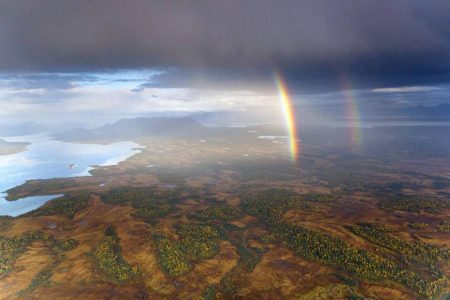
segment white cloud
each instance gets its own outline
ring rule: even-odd
[[[428,86],[403,86],[405,87],[400,87],[382,88],[372,89],[371,91],[374,93],[408,93],[427,92],[440,90],[442,89],[438,87]]]
[[[25,88],[19,91],[15,85],[3,85],[0,89],[0,115],[4,117],[4,121],[13,121],[20,122],[32,120],[36,121],[65,122],[73,121],[80,122],[89,121],[104,122],[104,120],[112,121],[119,118],[156,113],[162,114],[225,111],[253,111],[265,109],[273,112],[278,106],[278,100],[276,94],[265,91],[258,91],[238,89],[178,88],[147,88],[137,93],[133,91],[136,83],[128,82],[116,84],[113,77],[113,82],[109,84],[104,81],[99,82],[93,81],[86,84],[76,82],[69,88],[56,90],[40,88]]]

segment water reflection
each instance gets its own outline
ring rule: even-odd
[[[79,144],[62,142],[50,139],[48,135],[43,134],[28,136],[2,138],[7,141],[21,141],[30,143],[25,151],[18,153],[7,155],[0,155],[0,191],[4,191],[8,189],[21,184],[30,179],[44,179],[62,177],[87,176],[92,165],[112,165],[127,159],[140,151],[139,145],[133,142],[119,142],[106,145],[92,144]],[[5,194],[3,192],[0,196],[0,215],[17,215],[36,208],[55,196],[45,196],[31,197],[17,200],[16,203],[10,203],[4,199]]]

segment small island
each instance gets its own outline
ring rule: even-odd
[[[21,152],[25,150],[27,145],[29,145],[29,143],[23,142],[8,142],[1,139],[0,140],[0,155],[4,155],[13,154]]]

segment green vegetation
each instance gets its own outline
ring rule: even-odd
[[[261,261],[262,257],[265,252],[265,250],[261,248],[249,247],[248,248],[245,242],[246,241],[239,242],[241,243],[236,243],[236,241],[232,240],[232,244],[237,247],[237,252],[240,256],[239,263],[247,272],[252,273],[255,268],[257,264]]]
[[[408,195],[398,194],[387,199],[383,200],[379,204],[381,208],[389,210],[398,210],[412,212],[418,212],[422,211],[435,214],[440,212],[444,209],[450,209],[450,201],[446,199],[442,199],[433,197],[423,197],[412,195]]]
[[[350,286],[357,286],[358,283],[357,280],[356,280],[345,275],[341,273],[336,273],[338,274],[335,274],[337,278],[345,284],[345,285]]]
[[[409,227],[413,229],[425,229],[429,227],[429,224],[420,222],[412,222],[408,224]]]
[[[450,220],[446,220],[448,221],[445,221],[436,226],[436,227],[439,232],[443,232],[448,233],[450,232]]]
[[[67,251],[71,250],[75,248],[79,245],[78,241],[77,241],[73,239],[70,239],[63,242],[56,242],[55,246],[59,249],[63,251]]]
[[[175,277],[185,274],[191,270],[192,266],[187,259],[186,255],[178,243],[171,240],[163,236],[155,235],[154,238],[158,248],[158,260],[163,271],[170,276]]]
[[[239,230],[238,232],[232,233],[228,239],[236,249],[239,256],[239,259],[236,265],[222,277],[216,289],[223,294],[225,299],[232,299],[236,298],[235,294],[239,288],[241,282],[247,278],[249,273],[253,272],[256,266],[261,260],[265,250],[261,248],[249,247],[247,243],[246,233]]]
[[[223,205],[217,205],[219,206],[214,206],[201,210],[197,211],[189,216],[189,217],[204,221],[212,220],[229,221],[235,220],[241,217],[241,213],[239,209],[231,206]]]
[[[75,225],[71,224],[64,224],[63,229],[63,230],[67,231],[71,231],[75,229],[76,227]]]
[[[277,238],[276,234],[272,233],[267,233],[269,234],[265,234],[260,237],[260,241],[266,244],[270,244],[278,242],[278,238]]]
[[[417,273],[402,268],[393,261],[381,257],[375,254],[370,253],[365,250],[356,248],[339,239],[323,233],[310,230],[302,227],[284,223],[278,223],[275,229],[283,241],[298,255],[306,258],[335,266],[346,270],[349,274],[365,280],[377,281],[385,279],[396,281],[404,285],[423,296],[430,297],[437,293],[446,283],[446,277],[440,277],[434,280],[428,281],[422,278]]]
[[[18,296],[22,296],[26,294],[27,293],[34,291],[37,287],[42,286],[50,286],[52,283],[50,279],[53,275],[51,271],[47,269],[40,271],[31,281],[28,287],[25,289],[17,293]]]
[[[216,241],[222,236],[217,229],[211,226],[202,224],[181,224],[177,226],[177,232],[181,238],[179,242],[181,248],[187,256],[197,259],[209,259],[215,256],[219,251],[219,246]]]
[[[218,288],[217,284],[210,284],[204,291],[202,296],[203,300],[215,300]]]
[[[245,210],[263,221],[276,235],[280,241],[282,241],[298,255],[307,259],[335,266],[358,278],[371,281],[390,280],[398,282],[425,297],[433,297],[446,283],[446,278],[442,275],[432,280],[426,280],[422,278],[415,272],[403,268],[393,261],[361,249],[355,248],[344,241],[328,234],[308,229],[301,226],[290,224],[282,220],[283,214],[290,206],[292,196],[287,193],[281,193],[270,190],[256,195],[249,195],[243,198]],[[435,253],[430,249],[426,248],[426,253]]]
[[[118,204],[122,205],[127,204],[131,204],[135,202],[141,202],[146,201],[150,199],[155,199],[160,197],[155,193],[153,189],[146,187],[134,187],[132,188],[122,188],[111,191],[107,193],[102,196],[102,201],[108,204],[116,205]]]
[[[6,198],[11,201],[24,197],[31,195],[35,196],[38,195],[42,195],[55,194],[55,191],[60,191],[66,189],[78,187],[82,187],[86,185],[86,183],[79,181],[69,179],[65,178],[53,178],[55,179],[30,180],[23,184],[12,188],[6,191],[8,194]]]
[[[259,193],[256,197],[253,195],[248,195],[245,197],[244,206],[245,211],[252,215],[259,216],[264,216],[265,219],[280,219],[287,210],[296,208],[303,209],[310,209],[309,205],[303,202],[302,196],[290,190],[280,189],[269,189]]]
[[[205,224],[178,224],[176,227],[176,232],[180,235],[182,239],[189,238],[193,238],[200,241],[204,241],[222,238],[222,234],[219,229],[213,226]]]
[[[118,283],[124,283],[136,278],[139,273],[138,268],[129,264],[129,263],[122,258],[119,239],[113,227],[108,227],[105,231],[104,238],[99,243],[93,254],[101,271],[113,282]]]
[[[10,271],[12,267],[12,263],[22,254],[26,251],[27,246],[36,241],[43,240],[47,240],[51,238],[50,236],[40,231],[32,231],[19,236],[9,237],[0,237],[0,276],[1,276]]]
[[[52,276],[52,269],[58,265],[62,262],[65,256],[60,252],[70,250],[74,248],[78,245],[78,242],[72,239],[67,240],[63,242],[60,242],[54,239],[51,235],[44,233],[38,232],[30,233],[31,240],[40,240],[50,242],[46,245],[50,247],[48,249],[53,259],[53,262],[37,273],[28,286],[28,287],[20,291],[15,295],[22,297],[29,293],[33,291],[37,288],[41,286],[48,286],[52,285],[52,281],[50,280]]]
[[[371,223],[370,226],[374,229],[381,232],[388,233],[396,232],[397,230],[391,226],[385,225],[386,224],[375,223]]]
[[[76,213],[84,209],[88,206],[88,201],[90,197],[90,192],[82,192],[78,193],[65,195],[56,199],[51,200],[41,207],[35,210],[28,212],[22,216],[30,216],[35,217],[39,216],[62,215],[66,216],[69,218],[73,218]]]
[[[328,203],[333,201],[339,198],[341,196],[339,195],[334,194],[316,193],[311,192],[302,195],[303,200],[313,202]]]
[[[356,226],[353,226],[349,229],[354,233],[364,238],[373,243],[386,248],[400,254],[402,261],[411,264],[420,264],[428,267],[431,269],[436,269],[436,262],[442,259],[447,260],[449,259],[450,253],[448,250],[444,250],[419,242],[413,243],[409,243],[391,236],[383,232],[376,229],[372,224],[364,223],[360,223]]]
[[[219,251],[219,246],[217,242],[218,238],[223,238],[222,232],[217,228],[213,226],[204,224],[178,224],[175,229],[180,237],[179,241],[173,241],[163,236],[159,235],[153,236],[158,248],[158,258],[162,269],[170,276],[175,277],[182,275],[190,271],[192,267],[192,261],[198,259],[209,259],[214,257]]]
[[[190,257],[200,259],[209,259],[214,257],[219,251],[219,246],[216,242],[212,241],[199,241],[189,237],[184,239],[179,243],[183,251]]]
[[[144,188],[124,188],[112,191],[102,197],[102,201],[106,203],[115,205],[120,204],[122,205],[127,204],[131,204],[136,210],[133,215],[147,222],[152,223],[155,218],[161,217],[166,215],[174,209],[173,201],[170,201],[170,197],[165,197],[162,195],[157,194],[150,188],[142,187]]]

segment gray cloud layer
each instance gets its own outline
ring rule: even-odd
[[[450,2],[446,0],[417,1],[413,0],[344,0],[340,1],[258,0],[149,1],[137,0],[4,0],[0,2],[0,69],[5,71],[18,70],[68,70],[102,68],[162,67],[173,66],[204,68],[230,68],[263,70],[276,66],[284,69],[294,76],[308,76],[312,78],[320,78],[345,72],[377,79],[387,76],[411,78],[444,76],[450,72]]]

